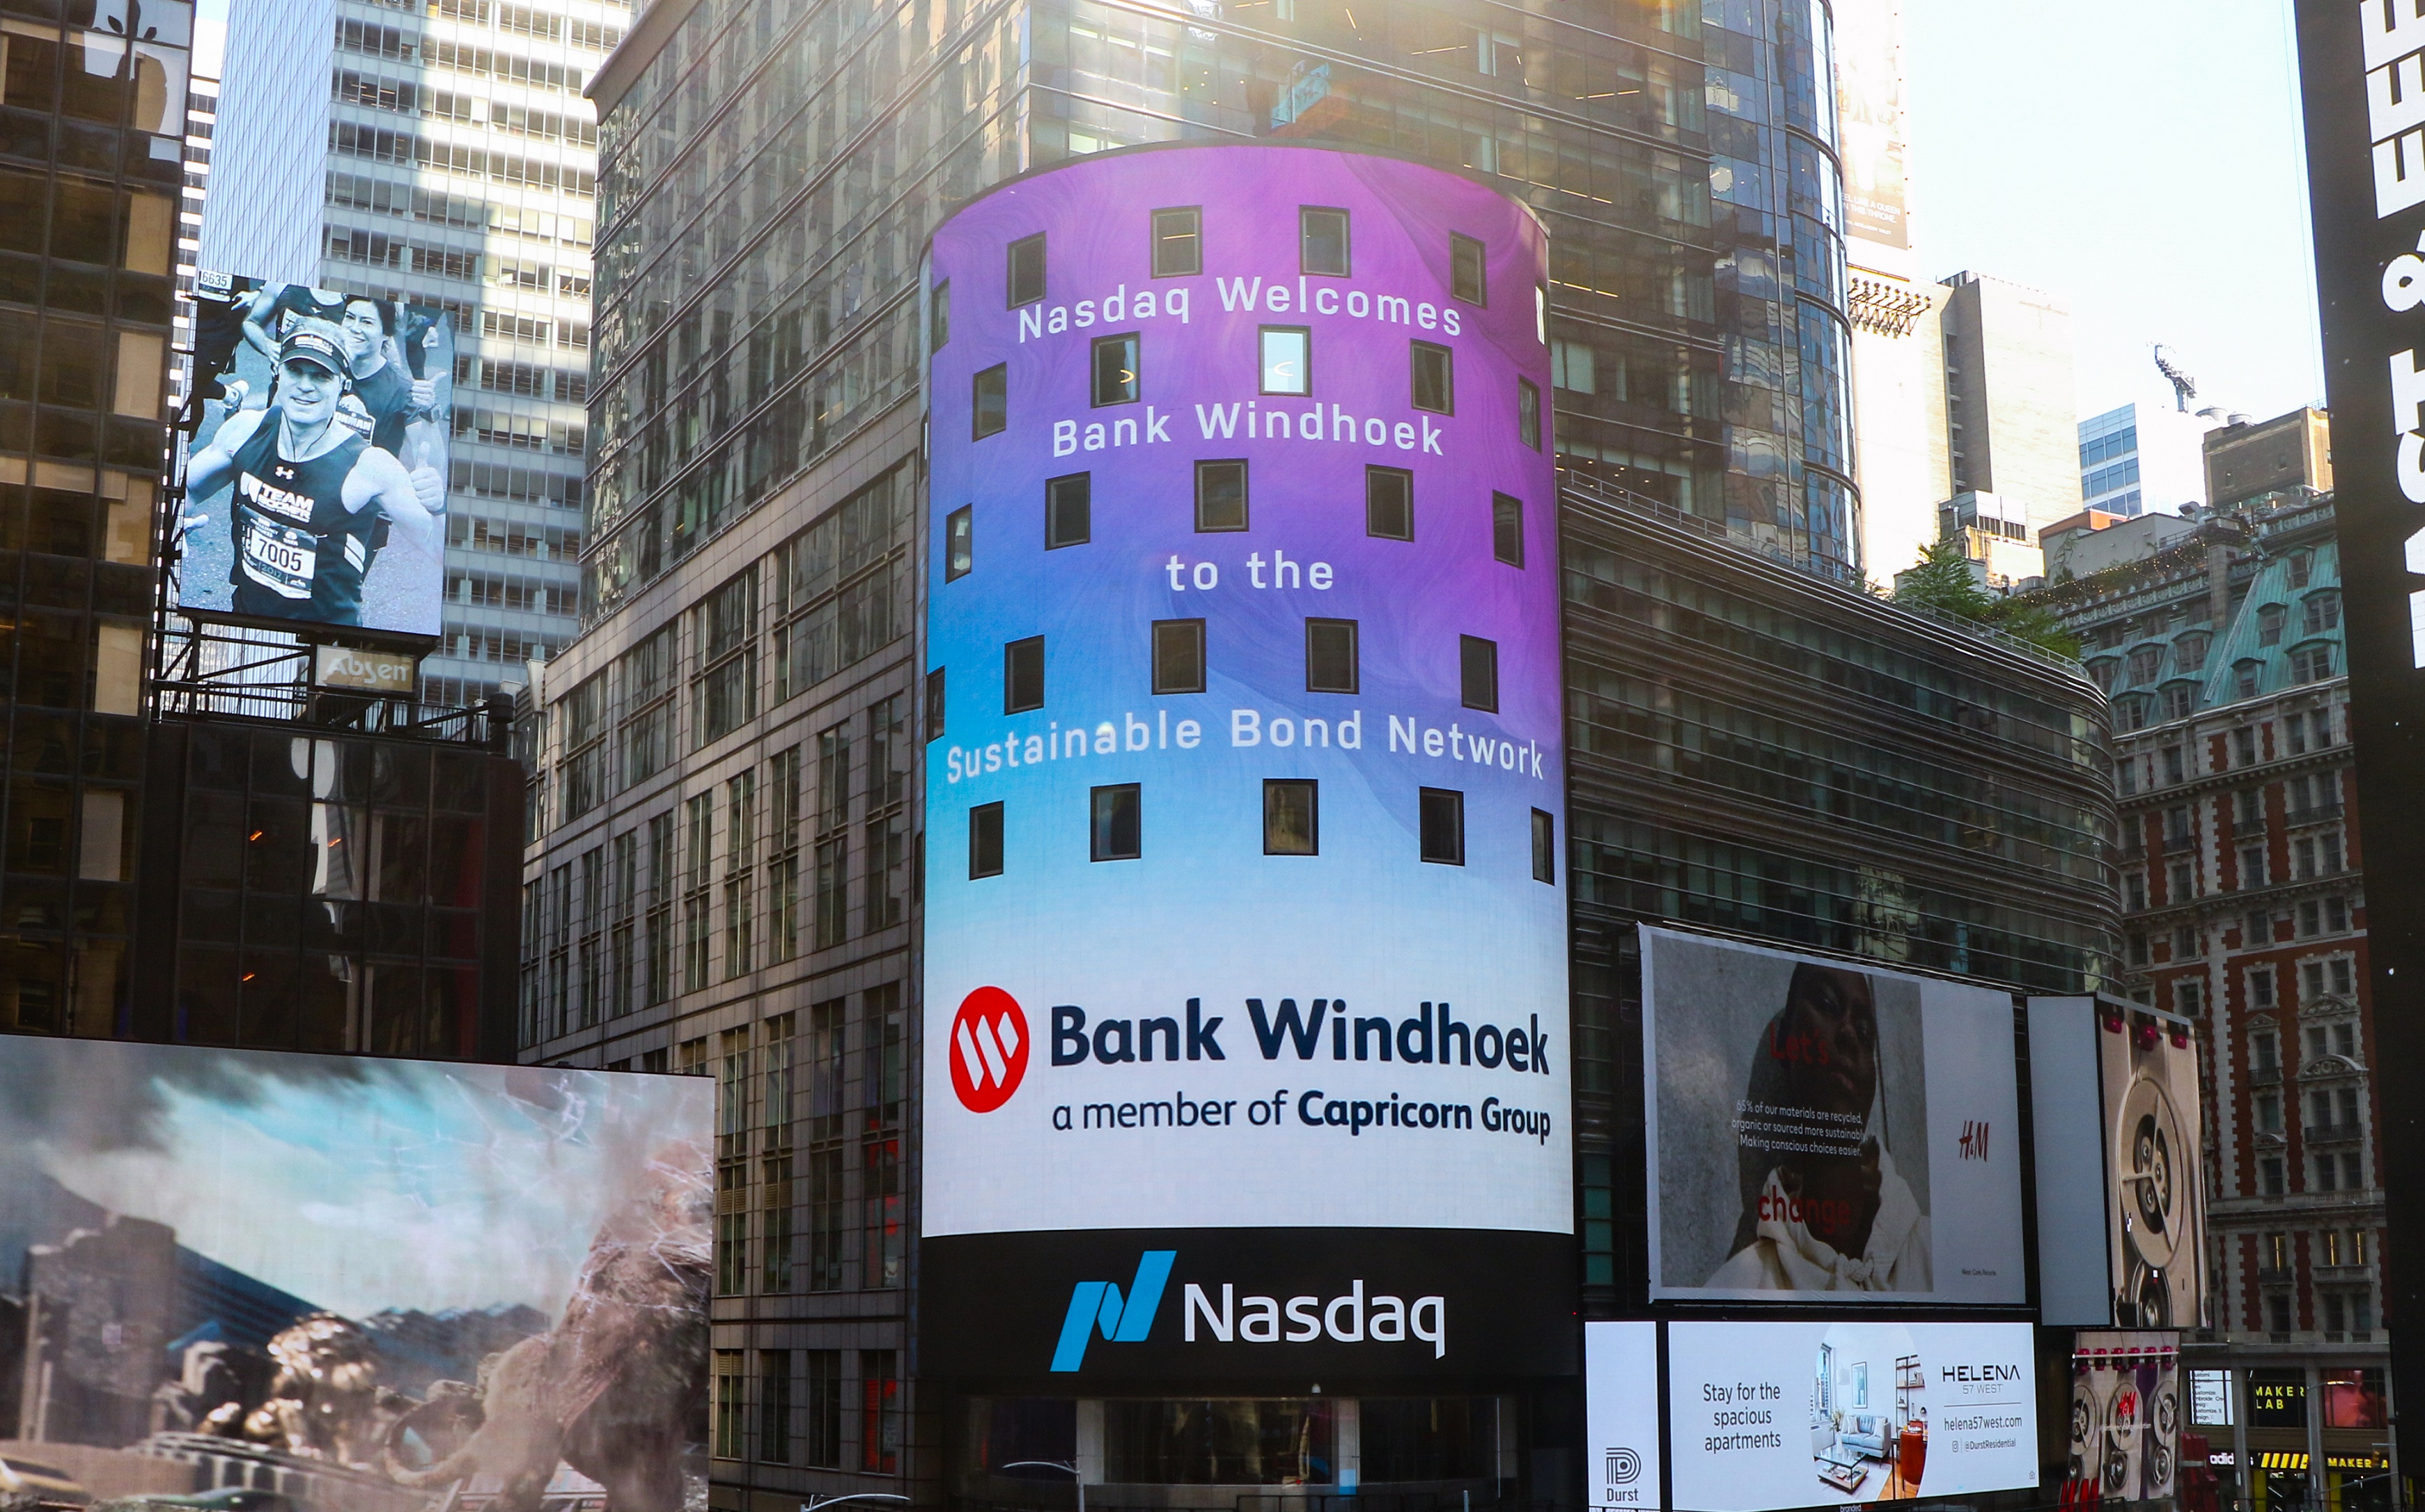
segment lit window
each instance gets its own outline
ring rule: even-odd
[[[1357,621],[1351,619],[1309,618],[1306,621],[1306,682],[1309,692],[1357,693],[1358,689],[1358,664]]]
[[[972,567],[972,506],[963,506],[947,516],[946,581],[954,581],[968,574]]]
[[[1309,780],[1267,780],[1264,784],[1263,825],[1264,853],[1268,855],[1318,855],[1318,782]]]
[[[1366,469],[1367,488],[1367,534],[1376,538],[1402,540],[1413,539],[1412,495],[1412,472],[1403,469],[1369,465]]]
[[[1152,628],[1152,689],[1155,694],[1202,693],[1206,685],[1205,620],[1201,619],[1156,620]]]
[[[1497,712],[1499,707],[1497,647],[1493,640],[1463,635],[1460,638],[1460,661],[1462,701],[1464,706],[1486,712]]]
[[[969,877],[972,879],[1000,876],[1004,869],[1004,804],[998,801],[972,808],[969,817]]]
[[[1046,237],[1040,233],[1011,243],[1007,250],[1007,306],[1014,309],[1044,299],[1046,292]]]
[[[1462,792],[1426,787],[1420,789],[1420,812],[1419,816],[1421,861],[1431,863],[1463,865],[1465,861],[1464,809]]]
[[[1300,209],[1301,272],[1309,275],[1348,276],[1350,269],[1349,213],[1343,209],[1306,206]]]
[[[1309,356],[1309,328],[1295,327],[1261,327],[1259,331],[1260,393],[1265,395],[1307,395],[1310,394]]]
[[[1152,277],[1198,276],[1201,272],[1201,212],[1197,207],[1155,210],[1152,215]]]
[[[1198,532],[1235,532],[1248,529],[1248,467],[1245,459],[1199,460],[1195,465],[1196,509],[1194,525]]]
[[[1004,654],[1004,714],[1015,714],[1042,708],[1045,701],[1045,637],[1037,635],[1007,643]]]
[[[1138,859],[1141,854],[1140,785],[1132,783],[1094,787],[1090,791],[1090,861],[1100,861]]]
[[[1084,543],[1090,539],[1091,499],[1091,475],[1083,473],[1048,479],[1045,512],[1046,548],[1050,550]]]

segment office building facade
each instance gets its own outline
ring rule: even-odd
[[[407,6],[359,0],[280,0],[233,12],[200,264],[215,271],[370,294],[452,312],[457,344],[448,501],[446,600],[441,643],[422,666],[424,700],[439,708],[474,704],[567,642],[574,633],[585,458],[597,131],[583,88],[631,23],[628,8],[609,0],[518,5],[503,0],[441,0]]]
[[[128,1009],[136,842],[145,812],[141,694],[156,566],[154,522],[164,454],[193,18],[190,5],[162,0],[137,8],[13,4],[0,10],[0,594],[5,594],[9,769],[0,793],[6,943],[0,943],[0,1031],[96,1034],[120,1032]]]
[[[1827,50],[1800,8],[1626,6],[1588,24],[1511,10],[1484,29],[1416,8],[1381,18],[1275,0],[1192,17],[1098,4],[852,16],[821,7],[658,4],[599,82],[602,169],[591,538],[585,560],[585,629],[535,687],[521,1054],[527,1059],[714,1075],[721,1094],[713,1504],[755,1512],[837,1491],[1041,1502],[1067,1496],[1068,1472],[1035,1467],[972,1484],[969,1468],[1033,1456],[1171,1504],[1230,1504],[1241,1487],[1391,1485],[1490,1502],[1570,1496],[1582,1474],[1574,1401],[1534,1381],[1458,1377],[1425,1386],[1419,1412],[1292,1384],[1248,1401],[1185,1378],[1123,1392],[997,1389],[924,1371],[915,1307],[927,1199],[920,1086],[937,1074],[921,989],[929,879],[972,867],[967,824],[927,817],[928,765],[956,743],[922,624],[956,538],[929,533],[928,424],[967,424],[967,402],[921,391],[938,300],[917,277],[925,238],[951,212],[1007,179],[1119,147],[1246,140],[1366,149],[1458,170],[1534,207],[1549,238],[1547,444],[1557,452],[1566,671],[1574,772],[1547,863],[1574,892],[1575,1265],[1589,1308],[1641,1295],[1639,1070],[1625,1035],[1632,924],[1662,918],[2057,991],[2099,981],[2116,941],[2101,846],[2111,825],[2101,699],[2077,669],[1852,592],[1857,527],[1843,446],[1841,265],[1820,84]],[[1834,681],[1849,674],[1879,694],[1848,716]]]
[[[2210,412],[2188,413],[2175,407],[2138,400],[2079,421],[2080,491],[2084,507],[2128,518],[2150,509],[2177,514],[2186,506],[2201,506],[2208,502],[2203,443],[2221,417]]]
[[[2332,497],[2296,483],[2212,510],[2041,595],[2086,642],[2085,666],[2113,700],[2124,906],[2123,991],[2199,1021],[2207,1087],[2210,1312],[2206,1327],[2184,1334],[2184,1366],[2221,1374],[2220,1388],[2199,1395],[2192,1425],[2229,1457],[2226,1481],[2256,1504],[2390,1505],[2382,1242],[2384,1214],[2363,859],[2359,853]]]

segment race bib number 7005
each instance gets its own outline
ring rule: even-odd
[[[248,521],[243,546],[243,568],[249,578],[281,596],[297,600],[309,598],[316,567],[316,538],[310,533],[281,526],[255,516]]]

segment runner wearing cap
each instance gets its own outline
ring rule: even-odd
[[[348,364],[345,335],[329,322],[306,317],[291,325],[280,343],[277,385],[268,409],[233,414],[188,466],[189,496],[204,497],[232,479],[232,610],[241,615],[360,624],[363,577],[378,547],[377,529],[382,519],[434,556],[440,527],[398,459],[335,420]]]

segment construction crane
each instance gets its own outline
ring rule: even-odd
[[[2159,370],[2170,383],[2175,393],[2177,411],[2184,413],[2190,412],[2189,401],[2198,396],[2194,378],[2180,366],[2176,353],[2160,344],[2153,344],[2152,348],[2153,360]]]

